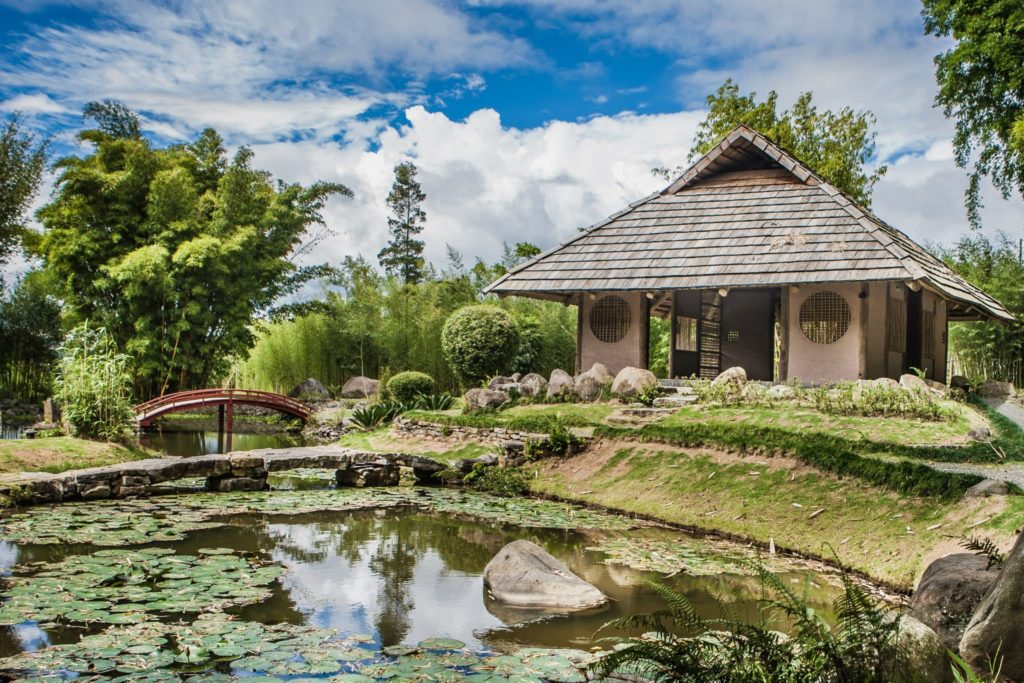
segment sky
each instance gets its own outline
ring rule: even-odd
[[[286,2],[267,0],[0,0],[0,110],[21,112],[27,125],[53,138],[60,154],[88,152],[74,141],[85,102],[106,98],[122,100],[142,116],[145,133],[159,145],[187,141],[207,126],[218,129],[231,147],[251,145],[258,166],[289,182],[331,181],[346,184],[356,196],[333,199],[324,213],[330,234],[306,260],[336,264],[348,254],[374,259],[387,240],[386,199],[397,162],[416,162],[427,199],[426,256],[441,267],[449,244],[466,259],[497,260],[503,244],[527,240],[547,249],[665,184],[650,173],[651,167],[684,165],[707,94],[732,77],[744,92],[776,90],[784,107],[809,89],[821,108],[869,110],[877,117],[877,163],[890,167],[875,189],[872,209],[920,242],[951,243],[968,230],[963,204],[967,174],[952,161],[952,125],[935,106],[934,56],[951,42],[923,35],[919,2],[908,0],[700,0],[298,0]],[[1024,201],[1004,201],[986,182],[984,228],[1024,238]]]

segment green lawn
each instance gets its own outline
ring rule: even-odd
[[[42,472],[57,473],[69,470],[109,465],[132,460],[154,457],[153,453],[119,444],[86,440],[73,437],[60,436],[47,438],[0,440],[0,474],[8,474],[21,472]]]
[[[371,452],[399,452],[416,454],[443,462],[449,462],[460,459],[475,458],[488,453],[496,453],[496,446],[474,442],[458,444],[448,444],[436,441],[394,435],[388,426],[367,432],[350,432],[341,436],[337,443],[342,446]]]
[[[558,404],[533,404],[517,406],[496,412],[462,414],[456,411],[433,412],[429,411],[412,411],[405,413],[405,417],[430,421],[442,424],[476,427],[503,427],[515,430],[531,432],[548,433],[557,422],[566,427],[583,427],[600,425],[616,408],[602,403],[560,403]]]

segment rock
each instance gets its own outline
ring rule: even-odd
[[[503,391],[483,388],[476,388],[468,391],[464,396],[466,406],[468,411],[487,410],[495,409],[509,401],[509,395]]]
[[[1015,389],[1013,384],[1009,382],[1003,382],[995,380],[987,379],[978,386],[976,391],[981,397],[998,398],[1007,398],[1012,397],[1015,393]]]
[[[563,370],[556,369],[552,371],[547,388],[547,398],[552,399],[562,398],[573,395],[575,386],[573,377]]]
[[[606,604],[608,599],[600,590],[576,576],[562,563],[534,543],[524,540],[517,540],[506,545],[486,566],[484,572],[484,583],[495,600],[506,604],[524,607],[578,610],[595,608]]]
[[[936,560],[927,567],[911,599],[909,614],[935,631],[947,649],[956,650],[963,635],[964,630],[982,599],[997,579],[998,571],[987,567],[987,558],[970,553],[956,553]]]
[[[767,397],[772,399],[783,400],[793,398],[796,392],[794,388],[790,386],[781,384],[777,384],[770,387],[767,392]]]
[[[899,385],[908,390],[921,393],[933,391],[929,386],[924,379],[914,374],[902,374],[899,380]]]
[[[657,378],[650,370],[633,367],[624,367],[615,377],[612,384],[612,392],[617,395],[628,398],[634,397],[649,387],[657,384]]]
[[[1011,680],[1024,680],[1024,534],[1018,536],[1017,541],[1007,557],[995,583],[978,606],[966,628],[959,648],[961,656],[979,671],[988,671],[988,663],[998,655],[1002,657],[1002,675]]]
[[[511,375],[512,380],[517,383],[521,381],[522,377],[522,373],[516,372]]]
[[[953,680],[947,649],[939,635],[927,625],[912,616],[904,614],[900,619],[896,642],[897,650],[903,658],[901,662],[904,671],[911,676],[906,680],[925,681],[932,683],[945,683]]]
[[[488,386],[489,389],[499,389],[505,385],[516,384],[517,380],[512,377],[498,375],[491,379]]]
[[[60,408],[55,398],[46,398],[43,403],[43,421],[50,424],[56,424],[60,422],[61,418]]]
[[[969,431],[967,436],[972,440],[977,441],[989,441],[992,437],[992,433],[990,429],[985,427],[980,427],[978,428],[974,428]]]
[[[747,375],[744,368],[738,366],[729,368],[722,372],[712,381],[712,385],[718,386],[724,384],[736,384],[741,386],[747,383]]]
[[[986,479],[972,486],[964,492],[963,498],[969,498],[996,495],[1007,495],[1009,492],[1008,484],[1004,481],[990,479]]]
[[[307,378],[293,389],[289,394],[290,397],[297,398],[307,401],[323,401],[330,400],[331,396],[327,388],[320,382],[313,378]]]
[[[970,384],[966,377],[959,375],[953,375],[949,381],[949,386],[954,389],[960,389],[965,391],[969,391],[971,385]]]
[[[743,386],[741,394],[744,399],[751,401],[756,401],[767,397],[768,389],[765,385],[757,382],[749,382]]]
[[[949,395],[951,391],[950,387],[942,383],[929,379],[925,379],[924,381],[927,386],[936,392],[942,395]]]
[[[369,378],[362,376],[355,376],[346,381],[342,388],[341,395],[342,398],[369,398],[376,395],[379,391],[379,380]]]
[[[519,379],[520,393],[524,396],[533,398],[540,397],[547,390],[548,382],[544,377],[536,373],[530,373]]]
[[[604,365],[596,362],[590,369],[578,376],[575,380],[575,392],[578,397],[585,401],[593,402],[599,400],[602,396],[606,388],[613,384],[614,378]]]
[[[111,497],[111,489],[109,485],[105,484],[96,484],[82,490],[81,495],[84,500],[90,500],[103,499]]]
[[[397,486],[400,482],[400,471],[398,465],[388,464],[383,465],[365,464],[348,464],[350,466],[336,470],[336,481],[339,486],[372,487],[379,486]]]
[[[870,381],[874,386],[889,389],[897,389],[901,387],[900,382],[888,377],[881,377]]]
[[[268,488],[267,480],[247,477],[239,477],[228,476],[224,477],[211,477],[207,479],[206,486],[207,490],[222,492],[247,491],[261,491]]]
[[[668,396],[655,398],[652,405],[655,408],[681,408],[692,404],[697,401],[697,397],[693,395],[677,395]]]

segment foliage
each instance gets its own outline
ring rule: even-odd
[[[416,371],[405,371],[392,376],[387,383],[387,389],[389,396],[400,402],[411,403],[421,396],[431,394],[434,389],[435,383],[433,378],[424,373]]]
[[[671,324],[669,320],[656,317],[651,317],[648,331],[649,369],[657,378],[669,378],[669,356],[671,352]]]
[[[493,466],[477,463],[471,472],[464,477],[463,482],[475,489],[502,496],[519,496],[529,492],[529,478],[525,472],[518,468]]]
[[[937,248],[938,254],[955,272],[1000,301],[1017,320],[1008,323],[983,321],[951,324],[949,331],[949,349],[952,371],[976,380],[995,379],[1024,384],[1024,288],[1020,287],[1024,279],[1024,266],[1019,257],[1017,246],[1007,235],[1000,233],[994,240],[981,234],[965,235],[950,249]]]
[[[995,683],[1003,680],[1001,673],[1001,669],[1002,657],[998,655],[990,665],[990,670],[985,674],[977,673],[961,656],[951,651],[949,655],[953,662],[952,667],[953,679],[954,683]]]
[[[73,433],[85,437],[115,439],[128,434],[134,416],[131,400],[132,371],[131,358],[118,351],[111,336],[102,328],[91,327],[86,323],[72,330],[60,348],[55,384],[63,417],[71,426]]]
[[[355,409],[350,416],[351,422],[358,428],[364,431],[368,431],[389,423],[409,408],[405,404],[395,401],[382,401]]]
[[[56,164],[60,173],[53,198],[38,214],[46,230],[36,251],[62,288],[62,297],[77,320],[90,319],[105,327],[120,349],[133,358],[137,374],[136,387],[142,396],[207,385],[223,376],[233,354],[244,355],[254,342],[253,325],[258,315],[270,311],[275,302],[325,273],[324,267],[295,265],[295,258],[309,250],[324,234],[309,227],[322,224],[321,212],[331,195],[352,195],[346,187],[332,183],[315,183],[307,187],[273,181],[269,173],[251,168],[252,150],[242,147],[229,163],[219,135],[208,129],[193,143],[161,148],[134,134],[130,113],[108,102],[101,111],[97,129],[83,131],[79,137],[93,146],[91,154],[67,157]]]
[[[447,393],[439,394],[427,394],[417,397],[414,404],[415,410],[432,411],[444,411],[453,408],[456,402],[455,397]]]
[[[456,312],[444,323],[441,340],[444,353],[456,374],[465,384],[479,383],[507,370],[518,345],[518,334],[515,323],[509,314],[501,309],[490,305],[477,305],[463,308]]]
[[[936,78],[939,88],[936,103],[943,108],[944,114],[955,121],[954,149],[957,164],[962,167],[972,166],[965,203],[972,226],[980,226],[981,178],[987,176],[1006,199],[1015,192],[1024,197],[1024,62],[1020,57],[1024,52],[1024,8],[1018,0],[993,0],[983,3],[964,0],[924,0],[924,25],[926,33],[941,37],[951,36],[956,42],[953,47],[935,58]]]
[[[47,160],[47,141],[39,142],[30,134],[23,132],[18,116],[14,114],[8,117],[7,121],[0,130],[0,266],[4,265],[26,235],[25,216],[38,189]]]
[[[777,112],[778,94],[771,90],[764,101],[758,102],[755,93],[740,95],[738,85],[729,79],[706,99],[708,114],[699,126],[690,155],[691,161],[707,152],[720,142],[723,137],[740,124],[747,125],[774,141],[820,176],[860,204],[869,206],[873,187],[886,171],[884,164],[868,171],[865,167],[874,160],[876,134],[872,129],[875,119],[869,111],[856,112],[847,106],[836,113],[829,110],[821,111],[813,104],[813,93],[801,93],[791,109]],[[667,176],[672,173],[664,169],[654,169],[657,174]]]
[[[644,385],[636,395],[636,400],[640,403],[646,406],[652,406],[655,400],[662,395],[660,385],[656,383]]]
[[[949,420],[953,417],[950,411],[941,404],[936,395],[930,392],[909,391],[900,386],[891,386],[873,383],[862,385],[850,382],[814,388],[809,394],[817,409],[825,414],[897,417],[906,417],[934,421]]]
[[[759,611],[760,623],[749,624],[728,615],[715,619],[703,618],[685,595],[656,583],[651,584],[669,607],[647,614],[635,615],[610,622],[605,628],[642,629],[646,634],[620,642],[615,649],[599,658],[591,668],[601,677],[626,674],[654,681],[730,682],[781,681],[824,681],[838,683],[862,683],[910,680],[913,672],[905,671],[905,658],[896,655],[900,619],[889,615],[885,607],[843,573],[843,592],[833,605],[839,621],[833,629],[808,602],[806,592],[800,596],[782,579],[757,562],[753,566],[766,597]],[[791,625],[792,638],[771,628],[780,616]]]
[[[26,275],[0,299],[0,397],[9,397],[24,401],[41,401],[50,394],[53,365],[57,358],[57,350],[62,338],[61,307],[40,273],[34,272]]]
[[[1005,562],[1005,555],[990,538],[979,538],[972,536],[962,538],[959,545],[975,554],[987,558],[987,563],[986,570],[993,568],[1001,569]]]
[[[394,170],[395,178],[391,191],[387,198],[386,202],[393,215],[387,219],[391,240],[378,256],[381,265],[389,275],[398,276],[404,284],[416,284],[424,278],[425,263],[423,256],[424,242],[414,238],[422,232],[427,215],[421,208],[421,203],[427,198],[416,178],[418,169],[412,162],[404,162],[397,165]]]

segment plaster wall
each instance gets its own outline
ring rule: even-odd
[[[859,297],[861,285],[854,283],[837,283],[824,285],[801,285],[798,292],[787,286],[789,301],[789,339],[787,373],[788,378],[815,384],[854,380],[863,377],[861,341],[862,343],[861,315],[862,301]],[[805,300],[817,291],[834,291],[845,299],[851,310],[851,320],[847,332],[836,342],[829,344],[820,344],[810,341],[801,329],[799,322],[800,309]]]
[[[587,295],[583,296],[579,309],[580,319],[578,328],[579,372],[587,371],[596,361],[604,364],[612,374],[616,374],[625,367],[646,367],[645,349],[649,323],[641,292],[615,292],[614,296],[619,296],[629,304],[630,316],[630,326],[625,336],[616,343],[606,343],[594,336],[590,324],[590,314],[594,306],[601,298],[611,294],[600,294],[593,300]]]

